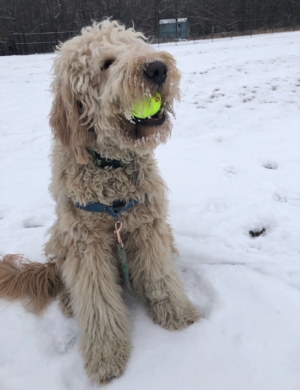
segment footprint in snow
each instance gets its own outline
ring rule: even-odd
[[[260,236],[264,236],[266,232],[266,228],[263,227],[259,229],[254,229],[249,231],[249,235],[253,238],[259,237]]]
[[[273,198],[276,201],[282,203],[286,203],[287,201],[287,200],[286,196],[282,195],[278,193],[274,193]]]
[[[233,165],[229,164],[222,164],[222,168],[223,172],[227,177],[231,177],[238,173],[237,167],[236,169]]]
[[[24,229],[25,228],[38,228],[43,227],[43,224],[38,221],[34,219],[28,219],[23,222]]]
[[[263,167],[267,169],[276,170],[278,168],[278,164],[274,161],[267,161],[263,163]]]

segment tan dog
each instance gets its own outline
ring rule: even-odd
[[[40,313],[46,305],[49,299],[59,295],[60,306],[66,315],[75,316],[81,332],[80,349],[88,376],[97,383],[103,383],[122,374],[130,353],[129,329],[125,306],[121,296],[122,290],[116,247],[115,220],[109,211],[90,211],[84,208],[95,204],[99,208],[119,203],[116,207],[108,210],[118,213],[125,203],[131,208],[121,213],[122,227],[121,235],[127,257],[132,287],[149,305],[149,314],[153,321],[167,329],[182,329],[198,320],[200,315],[186,296],[172,260],[172,253],[176,251],[171,228],[167,222],[167,212],[166,187],[159,173],[153,154],[154,148],[170,136],[171,126],[169,115],[172,111],[173,99],[179,99],[179,87],[180,75],[176,67],[174,58],[168,53],[155,51],[145,40],[144,36],[113,21],[107,20],[82,30],[82,34],[60,45],[54,63],[54,77],[53,86],[54,100],[50,116],[50,123],[55,137],[52,156],[52,181],[50,190],[56,203],[57,220],[50,230],[51,236],[45,247],[48,263],[44,264],[27,262],[16,256],[5,256],[0,263],[0,296],[10,299],[22,299],[33,312]],[[159,91],[162,97],[162,109],[153,117],[140,120],[133,118],[131,113],[133,102]]]

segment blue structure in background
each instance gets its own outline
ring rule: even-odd
[[[174,38],[184,39],[188,39],[190,35],[190,29],[188,21],[188,18],[178,18],[177,20],[175,19],[163,19],[159,21],[159,37],[162,39]]]

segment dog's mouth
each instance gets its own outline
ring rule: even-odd
[[[161,108],[156,114],[150,117],[144,118],[137,118],[131,117],[130,119],[126,118],[125,122],[123,122],[122,131],[126,139],[134,142],[142,139],[144,143],[151,143],[155,146],[159,143],[164,142],[170,133],[170,124],[169,117],[165,109]]]
[[[159,126],[163,124],[166,118],[165,115],[164,108],[162,108],[153,116],[142,119],[140,118],[132,117],[132,121],[135,125],[150,126]]]
[[[168,113],[169,108],[166,97],[162,98],[161,92],[157,91],[151,94],[152,96],[150,104],[148,98],[146,100],[142,98],[140,103],[133,103],[133,104],[129,112],[124,113],[123,120],[122,132],[126,140],[135,145],[137,145],[136,140],[141,145],[145,145],[154,147],[161,143],[164,143],[170,135],[171,125]],[[142,115],[148,112],[150,115],[146,117]],[[155,104],[159,102],[159,107]],[[155,114],[151,115],[151,114],[155,112]]]

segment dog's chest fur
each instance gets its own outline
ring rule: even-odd
[[[95,165],[92,158],[88,164],[84,165],[77,164],[74,160],[71,155],[61,150],[62,146],[57,142],[53,150],[52,161],[53,159],[53,178],[50,190],[55,200],[59,203],[65,203],[66,199],[74,203],[86,204],[91,202],[109,204],[116,200],[120,200],[129,201],[131,198],[140,200],[139,211],[143,211],[144,215],[140,222],[145,222],[152,220],[156,211],[162,213],[161,208],[165,202],[165,184],[160,176],[155,159],[152,154],[148,154],[142,157],[137,155],[132,154],[132,160],[123,167],[117,168],[110,167],[102,168]],[[92,213],[84,211],[79,211],[83,218],[89,226],[91,221],[101,220],[111,218],[106,215],[91,215]],[[128,212],[129,221],[131,214],[135,213],[135,209]],[[160,199],[160,205],[157,205],[157,199]]]

